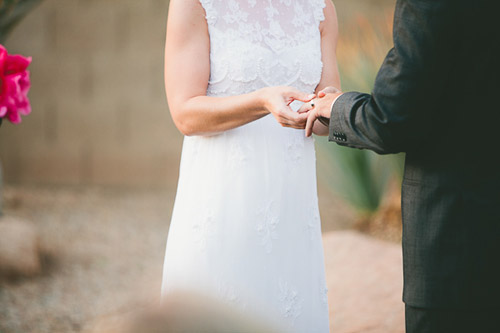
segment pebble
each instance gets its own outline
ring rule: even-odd
[[[0,275],[11,277],[31,277],[40,273],[41,269],[39,242],[39,238],[36,230],[33,225],[20,219],[7,216],[0,218]]]

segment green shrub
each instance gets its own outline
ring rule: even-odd
[[[43,0],[0,0],[0,43],[4,43],[7,38],[9,34],[13,29],[22,19],[26,14]]]
[[[359,213],[363,215],[370,215],[377,211],[386,191],[388,183],[391,179],[401,180],[402,175],[404,158],[403,154],[386,156],[381,156],[369,151],[346,148],[321,140],[320,139],[318,171],[320,181],[324,180],[332,190],[342,197]],[[393,13],[389,11],[369,21],[365,16],[359,15],[340,29],[339,43],[337,53],[339,68],[341,74],[343,91],[361,91],[368,92],[372,90],[375,78],[385,56],[392,46],[392,21]]]

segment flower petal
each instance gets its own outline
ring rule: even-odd
[[[28,115],[31,111],[30,102],[28,98],[28,94],[30,87],[30,74],[27,68],[32,61],[32,57],[25,57],[21,55],[9,55],[4,46],[0,45],[0,117],[5,118],[15,124],[21,123],[21,115]]]
[[[3,105],[0,105],[0,118],[2,118],[6,115],[8,108],[7,110],[7,106]]]
[[[7,75],[13,74],[16,73],[24,72],[30,64],[33,58],[29,57],[25,57],[20,55],[8,55],[6,61],[4,70]]]
[[[14,124],[18,124],[21,123],[21,118],[20,114],[16,111],[10,111],[12,112],[8,112],[7,118],[8,118],[10,122]]]

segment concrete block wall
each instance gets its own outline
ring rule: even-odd
[[[164,44],[168,4],[167,0],[46,0],[20,24],[7,42],[9,52],[33,56],[31,97],[33,113],[23,119],[22,125],[14,126],[5,121],[0,130],[0,157],[6,182],[15,183],[89,185],[171,185],[176,179],[182,142],[182,137],[171,121],[165,97],[163,78]]]

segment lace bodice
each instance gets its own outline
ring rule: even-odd
[[[320,80],[322,69],[319,23],[324,19],[325,0],[199,0],[205,10],[210,37],[211,72],[207,95],[212,96],[226,96],[247,93],[268,86],[289,85],[306,92],[313,92]]]

